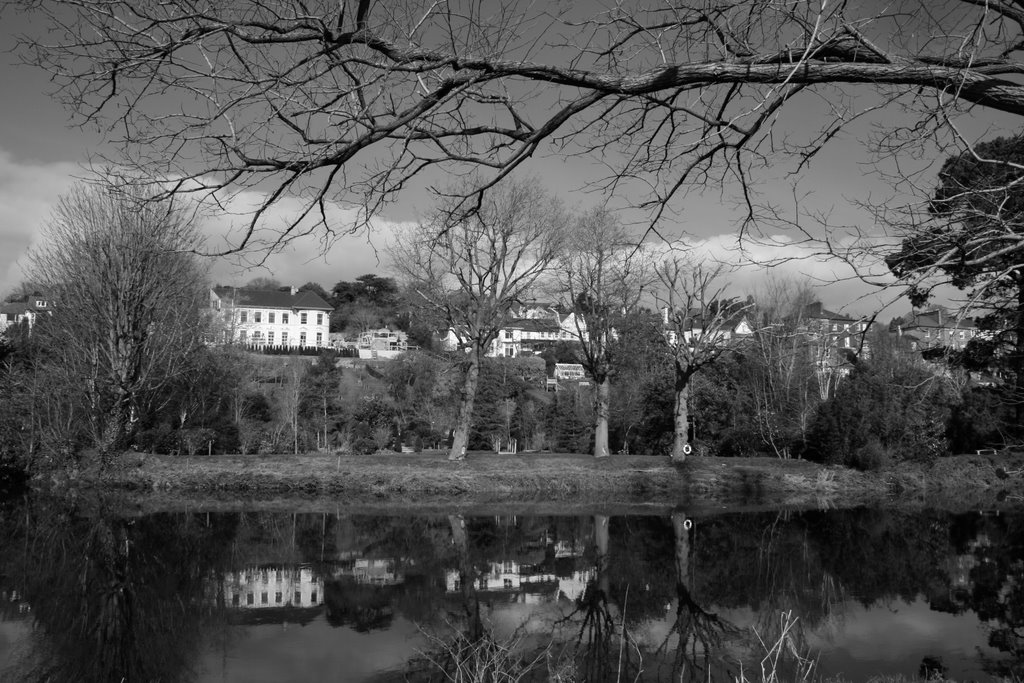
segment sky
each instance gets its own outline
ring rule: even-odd
[[[14,63],[14,55],[0,52],[0,92],[8,93],[0,110],[0,297],[12,291],[25,277],[26,254],[38,241],[54,201],[81,175],[90,157],[104,149],[97,131],[73,127],[65,110],[48,93],[51,87],[44,73]],[[763,263],[787,259],[770,271],[776,279],[807,279],[820,286],[818,294],[827,307],[847,313],[867,314],[889,305],[883,320],[910,308],[894,289],[880,290],[857,280],[845,265],[816,256],[817,249],[800,246],[792,229],[769,226],[765,235],[775,246],[747,242],[741,254],[736,245],[738,215],[728,198],[711,189],[688,197],[662,227],[664,234],[686,233],[701,254],[747,265],[730,273],[732,295],[758,294],[770,272]],[[415,220],[430,210],[420,196],[392,207],[387,214],[375,217],[373,231],[341,236],[326,246],[317,236],[298,241],[266,259],[245,257],[209,261],[212,282],[238,285],[258,276],[270,276],[285,284],[322,283],[328,290],[338,280],[351,280],[364,273],[390,274],[383,252],[395,226]],[[873,229],[871,215],[856,205],[891,191],[882,179],[869,172],[866,154],[854,133],[839,136],[812,165],[801,182],[801,205],[829,213],[833,222]],[[601,196],[581,191],[579,179],[594,176],[597,163],[583,158],[568,159],[542,154],[527,168],[571,207],[586,208],[601,200]],[[788,111],[781,129],[798,130],[813,123],[823,103],[812,101]],[[0,11],[0,44],[12,45],[14,34],[34,30],[8,6]],[[233,227],[228,216],[208,217],[203,228],[212,246],[221,242]],[[793,203],[788,186],[770,185],[764,190],[778,202]],[[270,220],[282,219],[295,205],[284,201]],[[340,227],[353,215],[343,207],[335,207]]]

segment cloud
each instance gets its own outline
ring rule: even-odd
[[[257,250],[210,261],[212,281],[221,284],[243,284],[256,276],[269,276],[296,286],[313,281],[329,289],[338,280],[351,280],[364,273],[388,273],[385,247],[403,223],[382,218],[371,219],[369,229],[355,229],[360,219],[356,210],[329,204],[326,210],[330,234],[309,219],[300,224],[298,233],[307,233],[272,251],[265,249],[303,208],[302,198],[283,198],[269,208],[253,237]],[[893,290],[881,291],[857,279],[848,265],[822,255],[816,247],[781,236],[744,242],[741,249],[734,234],[721,234],[691,240],[687,246],[702,260],[730,263],[730,295],[756,295],[769,277],[808,281],[815,285],[824,305],[859,315],[880,309],[898,297]],[[68,189],[83,170],[72,162],[42,163],[19,160],[0,148],[0,296],[12,290],[25,276],[21,270],[25,254],[38,235],[59,195]],[[265,197],[254,190],[234,194],[221,210],[208,212],[202,225],[208,251],[215,252],[237,245],[248,223],[247,216]]]
[[[351,280],[362,273],[387,273],[386,245],[401,224],[382,218],[372,218],[364,228],[358,211],[329,203],[325,209],[327,228],[316,224],[319,217],[305,219],[295,228],[293,237],[276,246],[284,231],[305,208],[301,198],[284,198],[272,204],[263,215],[249,241],[251,247],[243,252],[213,260],[211,270],[211,278],[219,284],[243,284],[254,277],[263,276],[273,277],[283,283],[298,286],[307,282],[318,282],[328,289],[338,280]],[[222,210],[208,213],[203,223],[205,250],[213,253],[237,247],[247,231],[252,211],[259,207],[265,196],[255,192],[247,191],[236,194],[226,201]]]
[[[322,229],[295,239],[273,253],[258,250],[210,261],[212,279],[223,284],[243,284],[256,276],[271,276],[286,284],[300,285],[310,281],[320,283],[328,289],[338,280],[351,280],[364,273],[386,271],[386,261],[383,249],[398,224],[382,219],[372,219],[370,229],[352,232],[357,216],[355,212],[330,205],[327,216],[335,237],[326,239]],[[29,249],[38,239],[55,203],[86,171],[73,162],[42,163],[20,160],[0,148],[0,297],[10,292],[27,277],[23,270]],[[201,224],[208,251],[220,251],[237,244],[246,221],[244,213],[253,209],[264,198],[256,192],[238,193],[221,211],[208,213]],[[267,213],[256,236],[257,243],[266,246],[301,208],[301,200],[288,198],[276,203]]]
[[[814,287],[817,296],[827,308],[850,314],[870,314],[901,300],[900,291],[894,288],[881,288],[860,279],[852,266],[841,260],[823,253],[820,245],[794,241],[784,235],[769,236],[761,239],[738,241],[736,235],[723,234],[688,241],[682,248],[699,262],[723,264],[727,269],[724,277],[729,281],[728,295],[744,297],[750,295],[756,299],[769,279],[806,283]]]
[[[25,278],[22,268],[26,253],[48,218],[52,207],[60,194],[68,189],[82,170],[78,165],[68,162],[42,163],[19,160],[5,150],[0,149],[0,297],[6,294]]]

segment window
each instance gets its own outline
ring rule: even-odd
[[[247,323],[248,316],[248,312],[244,310],[242,310],[239,314],[239,319],[241,323]]]
[[[322,325],[323,323],[323,314],[321,313],[317,313],[317,325]]]
[[[307,314],[306,312],[302,312],[301,314],[300,312],[300,324],[304,324],[303,325],[307,324]]]
[[[305,346],[306,344],[306,333],[307,332],[304,331],[300,332],[299,342],[300,346]]]
[[[294,594],[294,604],[297,605],[301,605],[301,592],[299,591],[295,591]]]
[[[254,311],[254,322],[257,323],[261,323],[262,314],[260,311],[256,311],[255,313]]]
[[[275,595],[275,604],[281,604],[283,599],[283,595],[282,592],[276,592]]]
[[[268,323],[274,324],[275,320],[275,313],[273,312],[269,312],[268,315]]]
[[[261,332],[257,330],[253,332],[252,337],[253,343],[260,343],[261,341],[262,336]]]
[[[512,339],[512,331],[510,330],[505,330],[504,332],[503,330],[504,339],[508,340]]]
[[[268,593],[266,592],[262,592],[261,595],[261,604],[266,605],[268,604]]]
[[[46,302],[42,300],[37,300],[35,303],[36,307],[41,308],[45,308],[46,306]]]
[[[247,604],[250,605],[254,605],[254,594],[250,592],[250,593],[247,594]]]
[[[288,324],[289,322],[289,313],[282,313],[282,318],[281,322],[284,324]]]
[[[268,334],[268,343],[272,345],[274,344],[275,331],[269,331]]]
[[[247,342],[247,331],[243,330],[239,332],[239,341],[243,343]]]
[[[966,333],[964,330],[960,330],[959,333],[959,338],[962,340],[966,338]]]
[[[237,608],[240,604],[240,595],[235,593],[232,597],[232,605]]]
[[[287,330],[282,332],[281,341],[282,345],[287,345],[288,341],[288,334]]]
[[[322,345],[322,333],[318,332],[316,334],[316,343],[317,347]]]
[[[312,591],[311,596],[311,604],[316,604],[317,602],[317,593],[316,591]]]

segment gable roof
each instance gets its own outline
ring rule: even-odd
[[[959,317],[939,308],[926,311],[914,312],[910,320],[902,327],[907,328],[929,328],[970,329],[976,327],[974,319],[966,317]]]
[[[530,332],[557,332],[560,328],[558,323],[554,320],[550,318],[524,318],[511,320],[503,329],[519,329]]]
[[[332,307],[313,291],[305,290],[293,294],[288,290],[280,290],[248,289],[218,286],[213,288],[214,295],[236,306],[242,306],[256,308],[294,309],[304,309],[332,311]]]
[[[851,322],[855,322],[855,319],[846,315],[834,312],[824,308],[820,300],[804,306],[801,312],[801,317],[805,319],[824,319],[832,321]]]
[[[48,311],[51,310],[50,304],[48,299],[41,295],[38,294],[1,304],[0,305],[0,314],[6,315],[12,317],[21,315],[32,312]],[[37,306],[37,301],[43,302],[42,306]]]

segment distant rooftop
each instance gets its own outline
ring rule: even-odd
[[[300,291],[293,294],[290,289],[251,289],[219,286],[213,288],[214,293],[223,300],[230,302],[234,305],[256,308],[301,309],[332,311],[332,307],[317,294],[309,290]]]
[[[806,305],[802,310],[801,317],[805,319],[826,319],[831,321],[854,322],[855,319],[847,315],[834,312],[824,308],[823,304],[819,301]]]
[[[903,326],[906,328],[917,327],[940,328],[967,329],[976,328],[975,319],[968,317],[962,317],[940,308],[913,312],[909,321]]]

